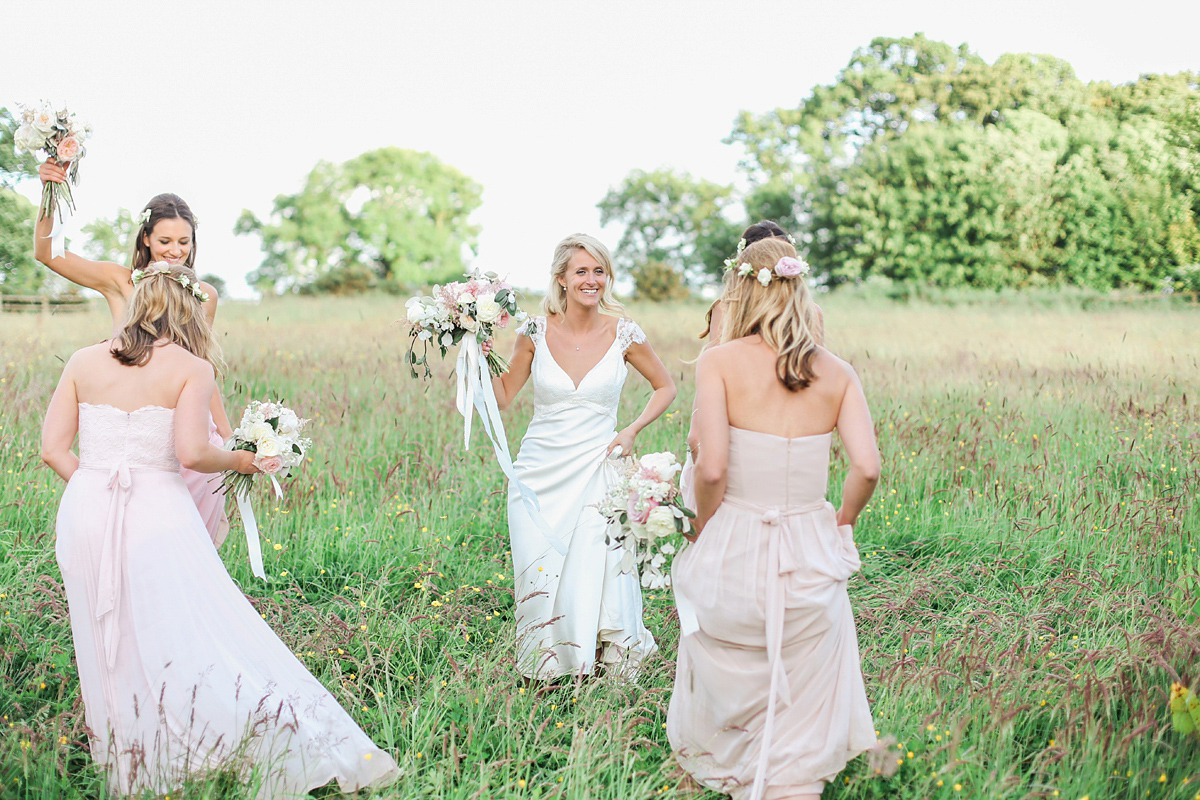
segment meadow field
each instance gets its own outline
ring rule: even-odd
[[[1200,504],[1200,309],[1164,301],[1082,310],[1078,303],[906,304],[836,295],[824,300],[830,347],[857,367],[871,403],[885,464],[881,483],[855,534],[865,566],[850,582],[867,687],[880,738],[895,737],[882,758],[890,777],[859,759],[825,791],[825,798],[1200,798],[1200,740],[1173,732],[1165,704],[1171,681],[1200,684]],[[216,324],[229,363],[224,387],[231,418],[252,398],[281,398],[312,420],[313,459],[286,483],[283,502],[257,497],[269,582],[252,578],[238,522],[221,552],[233,578],[289,646],[405,771],[402,779],[378,798],[717,798],[687,782],[672,760],[664,728],[679,629],[669,592],[646,592],[647,622],[662,650],[635,684],[595,678],[552,690],[525,687],[515,667],[511,567],[507,546],[504,479],[477,423],[473,447],[464,453],[448,362],[430,383],[410,379],[402,359],[407,343],[401,298],[295,299],[223,306]],[[0,319],[0,798],[105,798],[104,782],[88,755],[65,600],[53,554],[54,518],[62,486],[38,458],[41,417],[65,357],[108,331],[107,311]],[[638,438],[641,452],[668,448],[683,456],[703,305],[630,307],[680,386],[674,408]],[[228,775],[214,775],[171,793],[170,798],[244,798],[254,792]],[[514,449],[533,408],[528,388],[505,419]],[[626,387],[621,420],[632,419],[650,391],[635,375]],[[845,464],[836,450],[830,497],[836,504]]]

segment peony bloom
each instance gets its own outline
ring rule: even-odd
[[[255,466],[264,473],[270,475],[276,474],[283,468],[283,461],[281,457],[277,456],[268,456],[264,457],[260,456],[254,460]]]
[[[82,150],[82,146],[79,140],[73,136],[67,136],[58,143],[56,150],[56,158],[61,162],[73,162],[79,158]]]
[[[784,278],[790,278],[809,274],[809,265],[801,259],[789,257],[785,256],[778,261],[775,267],[775,274]]]

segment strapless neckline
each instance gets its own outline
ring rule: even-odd
[[[793,437],[787,437],[776,434],[751,430],[742,428],[730,424],[730,429],[745,434],[769,437],[785,441],[796,441],[806,439],[812,439],[832,436],[833,431],[819,434],[812,434]]]
[[[110,404],[104,403],[93,403],[79,402],[77,406],[112,410],[126,414],[133,414],[145,411],[155,410],[173,412],[175,409],[152,404],[145,405],[133,410],[126,410]]]

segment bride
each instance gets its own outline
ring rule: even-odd
[[[112,262],[89,260],[69,251],[58,257],[53,257],[50,239],[52,220],[50,216],[40,217],[35,227],[34,255],[37,260],[74,284],[100,292],[108,304],[112,318],[114,336],[124,319],[126,307],[133,292],[132,270],[145,269],[149,264],[162,261],[194,268],[195,254],[195,218],[185,201],[173,194],[160,194],[150,200],[144,208],[136,233],[132,266],[128,268]],[[185,468],[181,471],[212,540],[219,547],[229,531],[229,522],[224,510],[224,493],[215,493],[209,476]],[[233,434],[219,392],[215,390],[210,405],[209,439],[218,447]],[[201,282],[203,313],[210,327],[217,311],[217,293],[209,284]],[[43,182],[66,182],[66,168],[50,159],[39,166],[39,173]]]
[[[677,393],[672,379],[638,325],[624,315],[612,292],[613,269],[607,247],[591,236],[574,233],[556,246],[550,285],[543,304],[544,316],[532,317],[516,343],[508,372],[492,380],[499,407],[505,409],[531,377],[533,382],[534,412],[514,466],[520,481],[536,493],[548,532],[529,517],[517,487],[510,484],[508,511],[514,571],[519,666],[525,676],[549,681],[559,676],[591,673],[598,661],[631,674],[657,647],[643,624],[639,576],[618,570],[619,555],[606,547],[605,522],[595,508],[607,488],[606,457],[616,452],[632,455],[636,435],[668,408]],[[617,431],[617,409],[629,364],[650,382],[653,392],[642,413],[630,424]]]
[[[182,265],[154,264],[143,273],[128,302],[128,322],[113,340],[79,349],[67,363],[44,419],[41,458],[67,483],[56,520],[56,555],[65,587],[92,757],[107,772],[109,791],[118,795],[162,794],[209,770],[237,769],[243,778],[252,768],[260,779],[259,798],[301,795],[336,778],[344,792],[387,782],[398,774],[393,758],[374,744],[276,636],[229,578],[218,555],[203,534],[203,523],[179,473],[180,462],[197,472],[255,472],[252,452],[219,450],[208,439],[208,406],[215,389],[213,362],[220,357],[203,313],[193,271]],[[78,433],[78,457],[70,448]]]

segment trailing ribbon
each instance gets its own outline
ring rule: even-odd
[[[456,380],[457,384],[456,403],[458,411],[464,418],[464,449],[469,449],[473,415],[477,410],[483,427],[491,442],[502,471],[519,493],[527,513],[553,548],[562,555],[567,555],[567,546],[540,513],[540,503],[535,493],[516,476],[497,402],[492,385],[490,370],[479,343],[474,336],[467,335],[462,338],[456,364]]]
[[[59,258],[65,256],[65,227],[62,218],[62,214],[70,214],[66,209],[61,209],[61,213],[54,213],[52,210],[53,222],[53,226],[50,236],[48,237],[51,241],[51,258]]]
[[[119,625],[124,543],[124,522],[125,510],[130,498],[131,476],[129,467],[124,461],[111,467],[108,479],[108,488],[112,491],[102,544],[98,582],[95,615],[101,626],[106,663],[110,669],[115,666],[116,652],[120,634]]]
[[[236,494],[238,510],[242,517],[247,543],[247,548],[253,574],[261,579],[266,580],[257,523],[248,495]],[[272,475],[272,481],[280,498],[282,495],[277,483]]]

